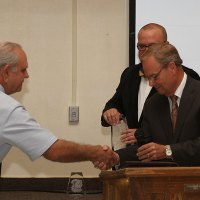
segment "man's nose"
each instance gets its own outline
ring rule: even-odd
[[[28,72],[25,72],[25,74],[24,78],[29,78],[29,76]]]

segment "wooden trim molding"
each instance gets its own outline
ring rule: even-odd
[[[42,191],[61,192],[66,192],[68,182],[69,178],[0,178],[0,191]],[[103,188],[103,184],[101,180],[98,178],[84,178],[85,187],[86,189],[86,193],[102,193]]]

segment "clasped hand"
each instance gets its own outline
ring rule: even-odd
[[[160,160],[166,158],[165,149],[165,145],[161,145],[153,142],[152,142],[145,144],[138,148],[138,152],[137,153],[138,159],[144,162],[149,162],[155,160]]]
[[[116,125],[120,123],[120,119],[121,113],[120,114],[116,108],[112,108],[108,110],[103,113],[103,116],[107,123],[111,125],[112,126]],[[127,129],[127,130],[123,132],[121,138],[120,138],[122,143],[127,144],[134,144],[136,141],[134,134],[136,130],[137,129]]]
[[[114,166],[115,165],[119,163],[119,155],[110,149],[111,148],[106,145],[103,145],[99,151],[99,156],[98,154],[97,160],[96,158],[93,162],[94,167],[99,169],[102,170],[107,170]]]

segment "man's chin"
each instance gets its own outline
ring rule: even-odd
[[[21,92],[22,88],[21,86],[20,88],[19,88],[14,92]]]
[[[161,95],[164,95],[165,94],[164,91],[159,88],[156,88],[157,92]]]

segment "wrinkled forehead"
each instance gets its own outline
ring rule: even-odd
[[[146,29],[141,29],[138,34],[138,43],[142,44],[146,44],[147,45],[153,43],[160,43],[164,42],[164,39],[162,31],[159,29],[150,29],[144,30]]]
[[[27,57],[26,54],[23,49],[18,48],[18,49],[15,50],[16,53],[18,57],[18,66],[25,67],[29,66],[28,65]]]
[[[156,59],[154,55],[150,55],[148,56],[142,61],[143,69],[144,71],[149,70],[154,70],[154,69],[156,70],[160,68],[161,66],[161,65]]]

